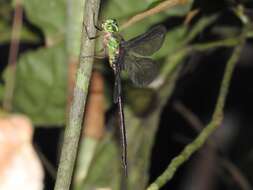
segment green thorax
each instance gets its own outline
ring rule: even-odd
[[[106,44],[108,50],[109,62],[112,67],[113,67],[113,63],[114,65],[119,54],[120,43],[120,39],[118,38],[116,37],[118,36],[112,35],[111,35],[108,40],[107,46]]]
[[[110,65],[114,70],[114,65],[118,56],[119,52],[120,45],[121,39],[121,38],[118,32],[119,30],[118,24],[117,24],[116,20],[112,19],[108,19],[103,22],[102,27],[105,33],[104,38],[104,42],[108,51],[109,61]]]

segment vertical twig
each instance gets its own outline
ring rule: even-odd
[[[8,67],[7,65],[8,70],[5,87],[5,90],[3,102],[3,108],[7,111],[11,111],[12,107],[13,96],[14,92],[16,75],[16,66],[18,51],[19,49],[20,33],[22,27],[23,13],[22,0],[16,0],[15,2],[15,6],[13,22],[12,28],[11,41],[9,54],[8,61]]]
[[[90,36],[95,36],[96,32],[93,21],[98,19],[97,18],[100,4],[100,0],[86,0],[85,3],[82,34],[80,56],[80,62],[79,67],[77,71],[76,81],[74,89],[73,101],[70,107],[69,119],[65,130],[63,144],[59,166],[57,175],[56,182],[54,189],[57,190],[69,190],[73,173],[73,169],[75,164],[78,147],[78,144],[81,132],[82,127],[83,115],[87,97],[89,84],[92,68],[94,57],[93,57],[95,44],[93,40],[89,40],[85,31],[86,26]]]
[[[241,37],[240,43],[234,50],[231,57],[228,61],[225,71],[220,89],[219,95],[217,101],[213,115],[212,120],[193,142],[186,146],[180,154],[173,159],[167,168],[147,189],[148,190],[157,190],[170,180],[171,180],[177,170],[182,164],[188,160],[191,155],[195,152],[206,142],[208,138],[213,132],[217,127],[219,127],[223,119],[223,111],[228,91],[232,76],[237,60],[238,61],[245,39],[246,31],[244,31]]]
[[[66,114],[68,114],[70,109],[70,105],[72,101],[73,97],[73,92],[75,81],[75,76],[77,69],[78,62],[78,58],[80,53],[80,46],[81,42],[80,41],[82,28],[84,3],[85,5],[85,0],[67,0],[67,5],[66,9],[67,13],[66,24],[66,47],[68,66],[68,83],[67,87],[68,93],[67,98]]]

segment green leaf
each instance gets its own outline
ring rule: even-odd
[[[125,103],[130,107],[134,114],[141,117],[145,117],[149,112],[153,111],[154,107],[154,106],[156,103],[156,91],[155,93],[152,89],[146,88],[138,88],[131,86],[130,85],[126,91],[125,99]]]
[[[119,148],[113,139],[112,132],[113,131],[109,132],[106,132],[106,133],[104,137],[99,143],[94,156],[95,160],[92,160],[89,170],[85,179],[81,185],[82,186],[76,189],[97,189],[98,187],[102,188],[103,187],[109,187],[112,189],[120,189],[121,166],[121,160],[119,154]],[[106,173],[109,174],[110,172],[110,175],[105,175]],[[107,164],[110,163],[112,164]]]
[[[36,0],[25,0],[24,2],[24,6],[26,14],[30,21],[35,25],[42,29],[46,36],[47,40],[56,41],[60,39],[64,33],[65,29],[65,24],[66,14],[65,16],[66,1],[64,0],[42,0],[44,1]]]
[[[12,14],[13,8],[10,1],[0,1],[0,16],[1,20],[6,20],[7,22],[7,19],[10,23],[12,16],[11,18]]]
[[[62,44],[46,49],[40,49],[36,51],[27,53],[22,56],[19,61],[17,66],[16,81],[16,86],[14,96],[14,111],[20,112],[26,114],[32,119],[35,124],[40,125],[60,125],[64,124],[65,120],[65,116],[66,92],[66,86],[67,76],[66,78],[67,67],[65,59],[65,52],[63,44]]]
[[[13,10],[14,12],[13,7],[10,1],[0,1],[0,43],[7,43],[11,40],[12,30],[12,24]],[[28,27],[23,23],[20,34],[20,41],[25,42],[38,42],[39,39],[34,32],[30,31]]]
[[[11,25],[9,25],[2,20],[0,20],[0,32],[1,30],[0,37],[0,43],[6,43],[10,41],[11,39],[11,29],[12,31]],[[32,42],[34,43],[39,41],[39,37],[34,33],[27,28],[27,27],[23,25],[21,29],[20,37],[20,41],[23,42]]]

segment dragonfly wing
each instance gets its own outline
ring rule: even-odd
[[[157,75],[158,74],[158,70],[157,65],[155,61],[149,58],[142,57],[138,57],[130,54],[126,54],[125,57],[124,65],[124,69],[128,72],[130,78],[135,85],[141,87],[145,86],[152,82]]]
[[[132,51],[138,54],[143,56],[147,56],[151,55],[160,49],[163,43],[167,31],[165,27],[161,25],[159,25],[151,29],[145,33],[132,39],[131,40],[122,42],[122,46],[128,51]]]

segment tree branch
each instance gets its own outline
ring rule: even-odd
[[[78,147],[82,126],[83,117],[88,91],[89,84],[93,63],[94,57],[89,55],[94,55],[94,49],[95,45],[94,40],[89,40],[86,33],[85,27],[87,27],[87,31],[89,32],[89,35],[95,36],[96,30],[93,22],[97,20],[100,2],[100,0],[86,0],[84,10],[82,35],[81,44],[80,56],[79,61],[80,61],[78,70],[77,71],[76,81],[74,89],[73,101],[70,107],[69,119],[65,130],[63,144],[59,166],[57,176],[55,187],[54,190],[68,190],[70,187],[73,171],[74,166],[75,164]]]

